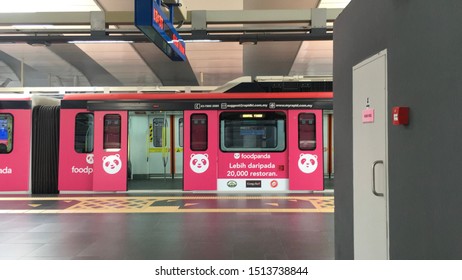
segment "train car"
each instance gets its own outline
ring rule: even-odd
[[[57,171],[58,151],[57,144],[59,139],[57,126],[59,113],[59,100],[41,96],[27,96],[11,94],[0,95],[0,192],[21,193],[57,193]]]
[[[61,100],[59,176],[59,191],[112,191],[174,189],[189,191],[306,191],[323,190],[325,147],[323,137],[323,110],[332,110],[332,92],[280,92],[276,93],[190,93],[68,94]]]

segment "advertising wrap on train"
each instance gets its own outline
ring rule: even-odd
[[[218,168],[218,190],[256,190],[260,189],[273,190],[287,190],[288,186],[287,155],[284,153],[224,153],[220,155],[221,163]]]

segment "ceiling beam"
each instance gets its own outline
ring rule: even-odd
[[[299,10],[233,10],[211,11],[198,11],[200,10],[189,11],[184,23],[188,25],[192,23],[193,14],[198,13],[205,13],[206,24],[234,24],[257,23],[291,23],[310,22],[313,18],[313,14],[318,10],[326,10],[326,22],[333,22],[337,17],[341,13],[342,9],[301,9]],[[0,25],[44,25],[48,24],[53,25],[91,25],[91,12],[39,12],[37,13],[0,13]],[[134,11],[105,11],[105,19],[107,25],[134,25]]]
[[[25,86],[49,86],[49,75],[45,73],[39,71],[26,64],[2,51],[0,51],[0,60],[4,62],[11,70],[18,79],[21,84]]]
[[[251,43],[264,42],[289,41],[318,41],[333,40],[333,34],[331,33],[316,34],[305,33],[307,34],[227,34],[215,35],[211,34],[203,35],[182,35],[183,40],[208,40],[224,42],[238,42],[242,44],[247,42]],[[49,46],[56,44],[65,44],[74,41],[85,41],[89,42],[94,41],[128,41],[136,43],[147,43],[152,42],[142,35],[103,36],[95,36],[91,35],[83,36],[62,36],[56,35],[52,36],[48,35],[44,36],[28,35],[26,36],[0,36],[0,43],[27,43],[33,45]]]
[[[327,23],[333,22],[343,9],[302,9],[300,10],[242,10],[212,11],[196,10],[188,12],[188,18],[185,22],[185,26],[177,30],[184,40],[218,40],[224,42],[291,41],[332,40],[332,25]],[[9,29],[0,30],[0,42],[7,43],[23,43],[48,45],[58,43],[66,43],[71,41],[123,40],[137,42],[148,42],[147,38],[138,30],[133,27],[126,29],[110,29],[108,25],[118,25],[129,26],[133,25],[134,12],[118,11],[108,11],[106,12],[52,12],[36,13],[0,14],[0,26],[17,25],[61,25],[63,29],[28,29],[22,29],[16,26]],[[68,27],[66,25],[86,25],[91,27],[76,30]],[[234,27],[225,26],[230,24],[236,25]],[[292,25],[283,25],[290,22]],[[214,26],[208,27],[209,24]]]
[[[200,11],[196,10],[188,12],[188,20],[184,23],[190,23],[195,13],[205,12],[207,24],[235,24],[258,23],[265,23],[269,24],[280,23],[298,23],[309,22],[313,19],[313,15],[318,10],[326,10],[326,20],[329,22],[333,22],[337,17],[341,13],[342,9],[299,9],[297,10],[238,10],[216,11]]]
[[[91,15],[90,17],[91,12],[40,12],[36,13],[0,13],[0,25],[46,25],[50,24],[59,25],[90,25]]]
[[[96,86],[120,86],[123,84],[110,73],[79,48],[77,46],[70,44],[62,44],[60,45],[52,45],[48,47],[50,50],[77,69],[85,76],[91,85]]]

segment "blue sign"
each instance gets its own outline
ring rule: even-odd
[[[173,25],[163,12],[156,0],[135,0],[135,26],[139,29],[172,60],[177,61],[186,61],[185,47],[185,43],[173,26]]]

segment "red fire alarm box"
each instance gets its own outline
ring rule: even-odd
[[[393,125],[408,125],[409,121],[409,107],[393,107],[392,110],[392,119]]]

